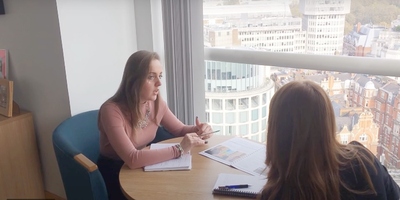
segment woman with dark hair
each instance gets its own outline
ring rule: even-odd
[[[352,142],[346,145],[341,144],[335,139],[336,127],[335,118],[331,102],[325,91],[316,83],[309,81],[294,81],[285,85],[276,92],[271,101],[268,123],[266,161],[269,171],[267,176],[268,180],[260,196],[264,200],[316,200],[363,199],[399,199],[399,187],[388,173],[371,152],[358,142]]]
[[[176,117],[170,110],[159,94],[159,87],[161,86],[162,70],[162,66],[158,54],[154,52],[144,51],[138,51],[130,56],[126,64],[121,83],[116,93],[101,106],[98,119],[98,125],[100,132],[100,156],[98,162],[99,169],[102,174],[106,184],[110,199],[125,199],[121,191],[118,177],[120,169],[124,163],[132,169],[138,168],[180,157],[183,154],[188,152],[192,147],[205,144],[205,139],[212,137],[212,129],[208,124],[199,122],[197,117],[195,126],[185,125],[180,121]],[[155,138],[159,125],[175,136],[183,136],[182,142],[174,146],[162,149],[154,149],[152,150],[144,148]]]

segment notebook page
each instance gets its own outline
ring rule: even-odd
[[[181,157],[176,159],[172,159],[167,161],[151,165],[146,166],[144,167],[144,171],[158,171],[179,170],[190,170],[192,167],[192,157],[190,153],[185,154]],[[179,143],[153,143],[155,144],[151,144],[150,149],[157,149],[166,148],[175,145]]]

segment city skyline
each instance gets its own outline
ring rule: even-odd
[[[251,6],[246,10],[247,5],[241,5],[241,9],[224,9],[219,15],[215,13],[218,9],[214,9],[212,13],[205,11],[204,22],[204,36],[205,46],[214,47],[237,48],[241,48],[245,47],[252,50],[263,50],[277,52],[322,54],[329,55],[342,55],[342,53],[349,55],[349,49],[353,51],[353,56],[371,56],[385,58],[385,57],[396,58],[398,51],[394,48],[399,42],[396,34],[392,34],[390,30],[384,29],[381,36],[377,33],[368,39],[364,39],[374,31],[370,32],[367,25],[356,24],[353,31],[348,35],[344,36],[344,22],[346,13],[350,12],[350,1],[336,1],[324,1],[317,6],[308,4],[304,1],[299,1],[300,10],[303,14],[303,18],[299,18],[288,16],[287,10],[291,11],[288,4],[283,3],[279,6],[277,1],[270,1],[276,8],[280,8],[281,13],[274,16],[270,16],[274,13],[264,9],[258,2],[258,11],[253,10],[251,14],[242,14],[247,10],[251,11]],[[359,133],[358,140],[362,139],[364,143],[368,142],[370,146],[375,146],[372,150],[382,155],[394,151],[388,151],[389,145],[381,144],[388,137],[383,136],[381,128],[378,132],[369,134]],[[336,89],[337,90],[343,90],[342,94],[357,94],[354,90],[350,92],[350,85],[352,84],[365,89],[366,84],[362,85],[352,78],[346,80],[348,88]],[[361,111],[356,115],[369,116],[368,112],[376,114],[376,111],[372,112],[361,106]],[[399,167],[398,155],[388,158],[390,163]],[[222,91],[207,91],[205,100],[213,94],[215,99],[216,93],[227,94]],[[378,86],[369,98],[374,99],[380,89]],[[367,46],[359,47],[360,43],[365,40],[370,41]],[[377,121],[377,117],[371,117],[373,127]],[[348,97],[348,102],[355,102],[354,96]],[[353,133],[347,128],[347,138]],[[375,79],[380,77],[371,75],[368,79]],[[362,54],[355,54],[360,49],[364,50]],[[343,135],[344,127],[337,132]],[[206,110],[208,117],[212,109]],[[270,78],[272,74],[270,71],[266,78]],[[379,138],[380,144],[375,144],[378,140],[373,138]],[[365,98],[361,95],[364,91],[356,98]],[[354,38],[359,39],[358,43],[354,42]],[[251,1],[239,1],[244,2],[251,4]],[[212,19],[208,16],[219,16]],[[283,79],[283,83],[291,79]],[[229,95],[234,95],[231,90]],[[358,45],[357,48],[350,45]],[[255,94],[249,94],[249,98]],[[261,66],[265,68],[270,68],[267,66]],[[246,133],[251,133],[250,130]]]

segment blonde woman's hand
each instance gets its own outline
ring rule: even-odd
[[[198,131],[196,133],[200,138],[204,140],[204,139],[208,139],[209,138],[213,135],[213,131],[211,127],[211,126],[206,123],[201,123],[198,118],[197,116],[196,119],[196,126]]]
[[[183,148],[184,152],[185,153],[189,152],[192,147],[205,144],[207,142],[203,140],[195,133],[189,133],[185,135],[180,143],[181,147]]]

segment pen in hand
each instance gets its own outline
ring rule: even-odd
[[[219,189],[234,189],[243,188],[247,188],[251,186],[247,184],[240,184],[238,185],[231,185],[219,186]]]
[[[221,130],[217,130],[215,131],[210,132],[206,133],[203,133],[198,136],[204,136],[210,134],[216,133],[220,131]]]

